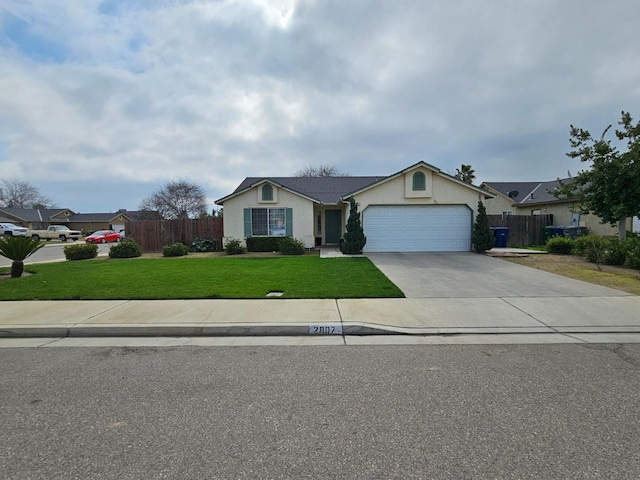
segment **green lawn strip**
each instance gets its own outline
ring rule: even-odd
[[[284,291],[283,298],[354,298],[403,297],[402,292],[391,282],[366,258],[345,258],[321,259],[315,256],[274,258],[188,258],[130,259],[88,260],[30,265],[25,269],[35,274],[17,279],[11,279],[0,281],[0,300],[111,299],[178,299],[201,298],[264,298],[269,291]]]

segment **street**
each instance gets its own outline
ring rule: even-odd
[[[276,478],[353,479],[465,479],[580,478],[635,479],[640,477],[639,427],[640,423],[640,345],[604,345],[350,346],[130,347],[90,348],[86,347],[0,348],[0,388],[3,431],[0,440],[0,469],[3,478],[102,478],[125,479],[167,478],[258,479]]]

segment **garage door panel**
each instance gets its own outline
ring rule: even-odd
[[[421,206],[378,206],[368,207],[363,214],[363,225],[367,239],[364,252],[441,251],[469,251],[471,246],[471,211],[468,207],[460,205],[425,205]]]

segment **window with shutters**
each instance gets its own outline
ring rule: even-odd
[[[251,211],[251,236],[286,236],[286,208],[253,208]]]

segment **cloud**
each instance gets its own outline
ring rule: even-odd
[[[0,177],[20,177],[52,189],[57,185],[121,185],[121,205],[106,197],[91,199],[93,208],[84,208],[89,200],[45,191],[67,202],[67,207],[81,211],[132,208],[157,185],[176,178],[198,181],[213,199],[231,192],[244,176],[291,174],[305,165],[336,164],[341,171],[357,174],[390,174],[422,159],[452,173],[462,163],[471,163],[480,180],[547,180],[579,167],[564,155],[568,148],[568,128],[571,123],[599,132],[619,118],[620,110],[640,111],[640,64],[637,60],[635,25],[640,8],[633,0],[505,1],[482,2],[292,1],[119,1],[9,0],[0,15]]]

